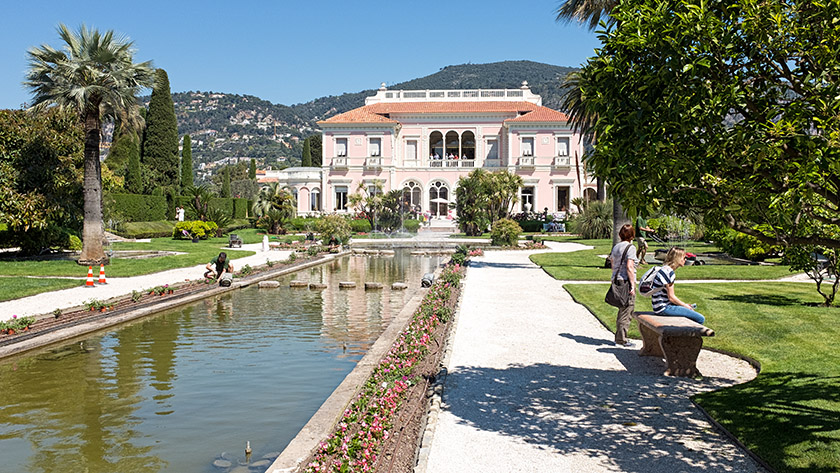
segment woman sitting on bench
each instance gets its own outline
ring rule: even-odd
[[[695,312],[696,304],[686,304],[676,297],[674,292],[675,274],[675,270],[685,265],[686,254],[684,249],[677,247],[672,247],[666,255],[664,264],[659,270],[654,280],[654,288],[661,287],[662,289],[655,292],[652,296],[652,303],[654,312],[658,315],[667,316],[679,316],[688,318],[700,324],[704,324],[705,318],[701,313]]]

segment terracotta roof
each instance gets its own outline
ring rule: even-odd
[[[505,122],[567,122],[569,119],[566,114],[544,107],[539,107],[538,109],[515,118],[505,120]]]
[[[364,123],[398,123],[398,122],[367,110],[367,107],[362,107],[340,114],[336,115],[325,120],[316,122],[320,124]]]
[[[368,105],[335,116],[316,123],[320,124],[369,123],[398,123],[398,121],[385,116],[390,114],[443,113],[522,113],[523,115],[505,120],[515,122],[568,122],[568,116],[560,112],[525,101],[478,101],[470,102],[387,102]]]
[[[258,183],[263,184],[277,182],[279,182],[279,179],[275,177],[268,177],[264,178],[258,179]]]

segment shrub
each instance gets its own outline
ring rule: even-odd
[[[74,235],[69,235],[69,238],[68,249],[72,251],[81,251],[83,246],[81,240],[78,236]]]
[[[355,233],[369,233],[372,228],[370,222],[366,219],[354,219],[349,222],[351,230]]]
[[[499,246],[516,246],[522,229],[516,222],[510,219],[500,219],[493,223],[491,231],[491,244]]]
[[[207,239],[214,234],[218,228],[215,222],[203,222],[199,220],[191,221],[178,222],[175,226],[172,232],[173,239],[191,239],[196,238],[203,239]]]
[[[326,250],[321,246],[319,245],[310,245],[307,249],[306,251],[309,256],[316,256],[321,252]]]
[[[708,232],[708,236],[726,253],[731,256],[737,258],[747,259],[755,261],[762,260],[771,254],[775,253],[776,249],[764,243],[752,236],[741,233],[731,229],[717,230],[719,231]]]
[[[330,240],[334,239],[344,244],[349,240],[351,233],[351,229],[349,224],[345,218],[339,215],[328,215],[319,220],[316,226],[317,232],[321,235],[322,241],[324,245],[330,245]]]
[[[155,196],[151,195],[129,194],[108,194],[103,201],[107,214],[117,217],[117,219],[131,222],[140,221],[155,221],[167,219],[167,210],[168,206],[166,196],[162,195]]]
[[[416,233],[420,226],[420,221],[413,219],[407,219],[403,221],[403,226],[404,230],[410,233]]]
[[[574,220],[574,227],[578,234],[585,239],[598,239],[611,238],[613,221],[612,214],[612,202],[608,200],[607,202],[594,201],[590,202]]]
[[[293,230],[298,231],[310,231],[315,228],[318,219],[313,217],[296,217],[291,220],[289,225]]]

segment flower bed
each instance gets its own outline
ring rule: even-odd
[[[361,472],[374,471],[382,444],[389,439],[397,413],[410,388],[422,379],[414,369],[424,360],[438,324],[447,322],[451,316],[463,270],[459,264],[449,264],[443,271],[424,298],[405,330],[401,333],[388,353],[382,359],[359,393],[347,408],[332,435],[320,444],[314,456],[305,468],[305,472]]]

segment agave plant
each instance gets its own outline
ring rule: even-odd
[[[607,202],[594,201],[589,203],[576,218],[575,221],[577,231],[583,238],[590,239],[597,239],[610,238],[611,236],[613,221],[613,211],[612,202],[608,200]]]

